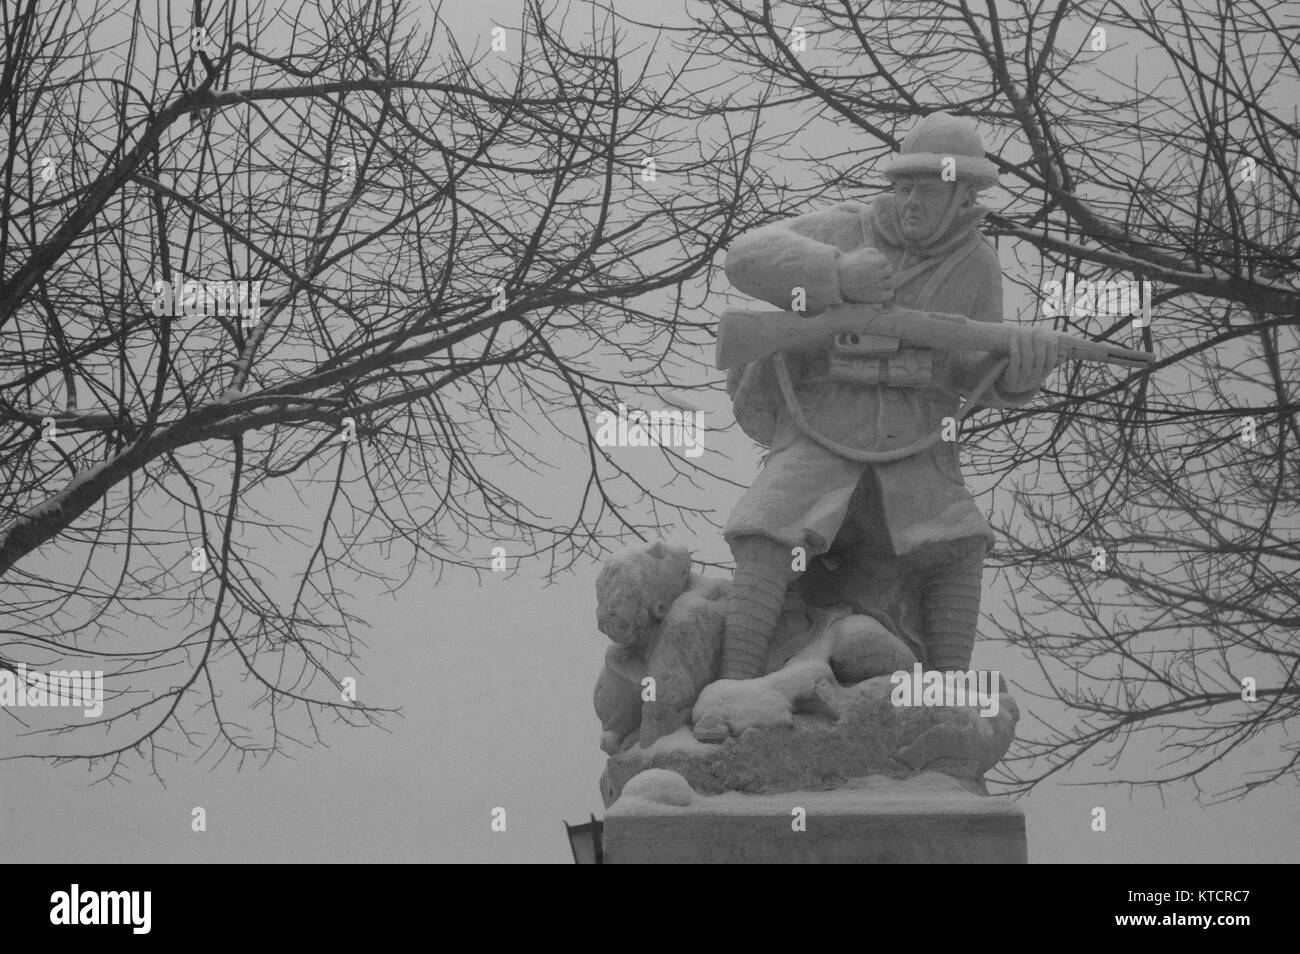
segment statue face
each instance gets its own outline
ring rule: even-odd
[[[894,192],[904,237],[913,242],[929,238],[939,226],[957,190],[958,182],[945,181],[937,176],[910,176],[894,179]]]

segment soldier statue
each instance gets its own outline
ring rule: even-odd
[[[936,440],[945,423],[957,420],[961,400],[990,407],[1017,407],[1031,400],[1059,360],[1054,334],[1021,327],[1004,355],[959,350],[902,348],[886,356],[775,355],[731,371],[727,382],[741,427],[770,449],[761,471],[729,517],[723,532],[735,558],[735,574],[725,612],[721,677],[746,680],[764,674],[769,643],[802,557],[832,567],[847,549],[906,564],[915,572],[919,636],[929,669],[969,669],[979,614],[982,564],[995,535],[962,482],[957,439]],[[1002,273],[996,248],[978,229],[988,210],[976,202],[977,193],[996,184],[997,174],[973,122],[940,111],[921,118],[883,172],[894,188],[869,204],[850,201],[747,233],[731,245],[724,271],[736,289],[786,310],[801,296],[807,316],[844,303],[894,303],[912,310],[961,315],[975,322],[1003,322]]]

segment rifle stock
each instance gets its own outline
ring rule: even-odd
[[[838,305],[817,316],[804,316],[794,312],[734,310],[725,311],[720,322],[715,363],[719,370],[729,370],[778,352],[813,353],[828,351],[839,335],[846,335],[858,350],[887,353],[903,345],[914,348],[979,351],[1009,354],[1011,338],[1021,326],[971,320],[959,315],[912,310],[897,306]],[[1060,358],[1103,362],[1128,367],[1144,367],[1155,361],[1155,354],[1050,331],[1057,339]]]

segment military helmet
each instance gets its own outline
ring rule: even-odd
[[[942,175],[945,159],[953,158],[956,180],[972,183],[978,189],[985,189],[997,184],[997,166],[986,158],[982,140],[972,120],[943,112],[934,112],[920,119],[903,139],[900,151],[893,156],[881,173],[889,179],[911,175]]]

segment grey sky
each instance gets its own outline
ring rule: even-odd
[[[352,609],[371,624],[357,684],[361,700],[403,709],[383,730],[326,727],[327,746],[292,751],[263,768],[161,761],[166,788],[138,769],[132,781],[87,785],[96,776],[79,767],[54,768],[33,762],[0,763],[0,859],[10,862],[321,861],[563,862],[569,860],[561,820],[576,822],[603,811],[596,786],[604,760],[590,694],[608,641],[595,630],[594,581],[599,566],[591,561],[554,585],[544,586],[540,567],[524,565],[515,576],[449,570],[437,587],[418,577],[394,597],[363,595]],[[1130,797],[1124,788],[1089,788],[1048,784],[1021,802],[1028,816],[1030,862],[1279,862],[1300,859],[1300,800],[1293,789],[1275,788],[1246,802],[1202,808],[1187,787]],[[486,46],[492,22],[513,24],[519,3],[477,0],[443,6],[464,47],[478,34]],[[757,451],[733,426],[726,434],[710,430],[704,462],[742,481],[756,472]],[[981,668],[998,668],[1015,683],[1034,678],[1034,668],[1018,654],[982,640],[975,652]],[[728,558],[717,535],[677,526],[663,535],[712,561]],[[705,491],[721,520],[741,492],[718,484]],[[710,429],[732,423],[723,401],[700,396]],[[540,497],[567,495],[573,489],[562,475],[537,482]],[[1105,770],[1092,768],[1063,776],[1065,783],[1103,780]],[[1089,827],[1095,805],[1107,808],[1108,831],[1097,833]],[[506,809],[507,831],[494,833],[489,823],[495,807]],[[207,832],[191,831],[191,810],[205,808]],[[659,452],[649,448],[617,451],[627,463]],[[988,593],[985,608],[998,609],[1003,594]],[[1022,308],[1008,285],[1008,313]],[[485,566],[495,540],[479,543]],[[648,5],[635,4],[637,15],[650,18]]]

